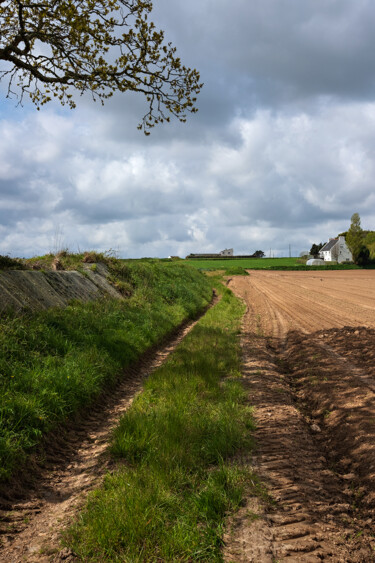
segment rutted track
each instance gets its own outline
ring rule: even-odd
[[[90,410],[81,414],[81,418],[61,429],[59,435],[54,435],[42,457],[34,463],[29,479],[25,475],[20,486],[13,482],[10,488],[3,487],[0,498],[0,561],[6,563],[65,561],[75,560],[66,548],[60,552],[59,541],[61,532],[82,505],[89,490],[99,483],[105,473],[114,469],[106,452],[111,432],[122,414],[129,407],[137,393],[141,392],[143,380],[164,362],[172,351],[194,327],[198,320],[185,324],[158,349],[147,354],[138,365],[124,373],[117,387],[104,394]],[[215,296],[211,305],[218,301]]]
[[[374,371],[368,369],[370,364],[365,351],[373,358],[374,332],[367,326],[375,326],[375,272],[301,272],[250,272],[250,277],[234,278],[229,286],[245,300],[248,308],[244,321],[242,340],[245,382],[249,391],[249,403],[255,406],[257,448],[251,463],[273,499],[272,503],[256,501],[250,496],[242,510],[230,521],[231,533],[227,534],[225,556],[227,561],[263,563],[278,561],[315,562],[326,560],[338,562],[375,562],[374,516],[375,503],[375,392],[372,386]],[[352,335],[358,336],[354,350],[350,344]],[[348,286],[354,293],[351,300],[348,296]],[[363,328],[340,328],[352,324]]]

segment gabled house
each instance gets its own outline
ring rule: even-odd
[[[233,256],[234,252],[233,248],[229,249],[225,249],[221,251],[220,251],[219,255],[222,256]]]
[[[348,262],[352,262],[353,258],[351,253],[346,243],[344,236],[340,236],[336,238],[332,238],[320,249],[319,256],[325,261],[335,261],[338,263]]]

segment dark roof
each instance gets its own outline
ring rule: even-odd
[[[331,250],[336,244],[338,242],[338,238],[334,239],[332,239],[327,243],[326,243],[324,247],[321,248],[320,252],[327,251]]]

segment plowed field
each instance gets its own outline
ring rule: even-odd
[[[375,305],[375,271],[275,272],[249,271],[250,277],[233,277],[228,286],[248,304],[244,320],[242,340],[245,383],[248,389],[248,400],[256,409],[256,453],[250,461],[266,489],[269,500],[249,498],[241,511],[231,520],[226,538],[225,557],[227,561],[269,563],[277,561],[316,562],[324,560],[338,562],[375,562]]]
[[[375,328],[375,271],[354,270],[350,271],[294,272],[250,271],[250,276],[233,278],[229,286],[246,298],[248,305],[259,319],[262,331],[267,335],[277,337],[284,336],[290,330],[298,330],[304,333],[310,333],[324,328],[341,328],[345,326],[365,326]]]

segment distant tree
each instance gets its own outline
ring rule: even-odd
[[[370,261],[370,252],[369,248],[366,247],[366,245],[362,244],[360,248],[356,257],[355,263],[360,266],[364,266],[367,265]]]
[[[252,257],[257,258],[262,258],[266,255],[265,254],[263,251],[259,250],[255,251],[252,255]]]
[[[365,247],[364,242],[363,231],[361,227],[361,222],[360,217],[358,213],[354,213],[351,218],[351,224],[347,232],[346,239],[347,245],[351,252],[353,256],[353,260],[357,265],[361,252],[363,255],[363,247]]]
[[[375,259],[375,231],[368,231],[366,234],[364,241],[366,246],[369,250],[370,254],[370,258],[373,262]]]
[[[315,256],[313,257],[318,257],[321,249],[325,244],[325,243],[320,242],[322,243],[316,244],[314,243],[311,248],[310,251],[310,255]]]
[[[144,95],[148,103],[148,111],[138,126],[146,132],[157,123],[169,120],[172,114],[182,121],[186,121],[186,112],[196,112],[195,101],[201,87],[199,73],[183,65],[171,43],[165,43],[163,31],[156,30],[154,23],[147,19],[153,8],[152,0],[0,0],[0,59],[8,64],[0,73],[0,80],[6,80],[8,85],[8,97],[18,90],[21,103],[26,93],[38,108],[54,98],[72,108],[76,105],[71,92],[72,88],[81,93],[90,92],[93,98],[102,101],[117,92],[133,91]]]

